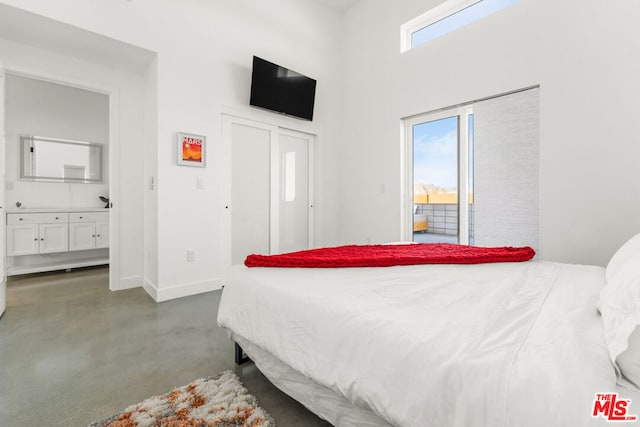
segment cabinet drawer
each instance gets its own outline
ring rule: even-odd
[[[84,222],[109,222],[109,212],[74,212],[69,214],[69,222],[73,223]]]
[[[10,225],[29,224],[50,223],[67,223],[69,220],[69,213],[23,213],[25,214],[17,213],[7,213],[7,224]]]

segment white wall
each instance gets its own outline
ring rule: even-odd
[[[111,232],[119,236],[120,245],[118,270],[111,274],[117,274],[115,281],[116,289],[142,285],[143,270],[143,208],[142,161],[136,153],[143,153],[144,123],[143,99],[144,91],[143,76],[118,69],[108,67],[0,38],[0,61],[9,72],[35,76],[62,83],[74,84],[90,89],[109,91],[113,95],[115,115],[111,117],[110,132],[115,132],[112,138],[122,149],[118,150],[119,155],[115,162],[111,162],[111,172],[116,171],[118,188],[111,188],[110,193],[116,193],[119,205],[117,223],[119,227]],[[75,189],[74,195],[79,197],[85,191],[91,191],[92,185],[74,184],[79,187]],[[51,207],[57,200],[46,198],[32,202],[42,207]],[[67,185],[65,184],[42,184],[46,185]],[[95,206],[101,206],[99,199]]]
[[[189,2],[148,11],[162,44],[158,48],[158,225],[158,287],[159,299],[170,298],[184,286],[195,291],[219,287],[223,274],[222,253],[231,250],[221,245],[223,206],[230,203],[222,199],[222,185],[227,177],[221,176],[221,114],[230,107],[241,109],[248,104],[252,56],[256,55],[318,79],[318,85],[313,124],[293,119],[286,121],[294,128],[320,133],[320,158],[334,144],[338,134],[336,119],[339,115],[334,103],[339,91],[336,17],[332,13],[309,2],[295,0],[266,3],[254,0],[234,2]],[[202,169],[176,166],[175,131],[185,131],[208,136],[208,168]],[[325,198],[318,203],[319,235],[329,239],[335,229],[331,222],[329,200]],[[329,176],[334,163],[320,160],[321,176]],[[195,263],[186,263],[186,249],[195,250]],[[205,190],[196,189],[197,176],[205,180]],[[271,114],[260,118],[275,122],[281,119]],[[239,113],[253,117],[259,114],[248,109]],[[173,18],[172,31],[167,31],[166,22]]]
[[[541,157],[541,248],[545,259],[604,264],[615,248],[640,228],[640,171],[635,164],[640,154],[640,130],[633,123],[640,106],[640,64],[636,23],[640,17],[640,4],[634,0],[600,2],[525,0],[485,19],[404,54],[399,54],[399,26],[440,1],[410,0],[399,1],[369,0],[359,2],[343,16],[307,0],[239,0],[231,2],[186,1],[2,0],[5,3],[159,53],[152,82],[140,84],[154,93],[123,83],[146,101],[147,112],[156,98],[157,125],[149,124],[143,113],[122,114],[122,127],[145,122],[143,135],[152,139],[144,154],[155,159],[142,172],[135,157],[123,158],[133,170],[132,182],[143,183],[129,194],[131,204],[143,199],[145,222],[132,211],[124,242],[145,242],[145,250],[137,248],[130,262],[138,266],[144,261],[147,280],[159,299],[213,288],[220,284],[222,252],[229,249],[220,245],[223,177],[220,173],[220,115],[230,111],[261,119],[272,117],[247,107],[251,56],[255,54],[319,79],[314,123],[280,119],[301,130],[318,134],[318,245],[396,240],[400,235],[400,118],[533,85],[540,85]],[[185,131],[207,135],[209,145],[206,169],[178,167],[175,162],[174,132]],[[30,54],[27,48],[11,53],[16,62],[37,63],[38,67],[92,80],[89,63],[74,70],[66,63],[57,63],[47,51]],[[196,263],[186,263],[186,249],[196,250]],[[137,130],[123,133],[135,147]],[[147,189],[152,173],[156,173],[156,190]],[[204,179],[206,190],[196,190],[196,177]],[[122,111],[139,104],[121,99]],[[142,228],[157,236],[141,238]]]
[[[8,189],[5,193],[5,202],[9,208],[15,208],[18,201],[25,208],[51,208],[100,207],[105,205],[99,200],[99,196],[109,196],[108,181],[98,184],[49,183],[24,181],[19,179],[20,135],[29,135],[94,142],[105,145],[104,155],[108,155],[109,129],[109,100],[107,95],[100,93],[16,75],[7,74],[6,83],[6,159],[6,180]],[[103,176],[108,179],[106,172]],[[103,167],[109,163],[105,162]]]
[[[144,119],[144,148],[143,153],[144,171],[143,175],[144,187],[144,242],[143,253],[144,275],[144,288],[152,291],[158,281],[158,220],[157,176],[157,135],[158,131],[157,114],[157,59],[149,65],[145,78],[144,99],[145,114]]]
[[[204,291],[220,286],[223,273],[222,254],[230,249],[221,245],[223,205],[221,189],[225,184],[221,171],[220,148],[222,112],[230,112],[261,120],[271,120],[292,128],[318,134],[317,145],[318,195],[316,203],[318,244],[331,244],[337,239],[335,209],[336,173],[341,119],[342,81],[340,46],[342,42],[341,19],[337,12],[308,0],[238,0],[231,2],[215,2],[198,0],[168,1],[137,0],[133,2],[93,0],[4,0],[5,4],[17,7],[153,51],[157,53],[157,136],[156,194],[143,197],[149,221],[157,220],[157,258],[153,253],[153,238],[146,240],[146,289],[158,300]],[[252,58],[254,54],[310,76],[318,80],[314,121],[310,123],[256,111],[248,107]],[[176,166],[175,134],[178,130],[207,136],[208,154],[206,169]],[[186,263],[186,249],[194,249],[196,262]],[[196,189],[196,178],[204,180],[205,190]],[[145,189],[150,179],[151,166],[144,177]],[[156,269],[158,278],[151,277]]]
[[[636,166],[640,153],[640,129],[635,124],[640,106],[640,58],[637,54],[640,44],[636,23],[640,18],[640,3],[634,0],[603,2],[524,0],[492,16],[400,55],[400,25],[440,2],[420,0],[401,1],[369,0],[359,2],[345,14],[344,65],[345,124],[340,162],[339,224],[338,233],[345,242],[397,240],[400,234],[400,118],[539,84],[540,88],[540,147],[541,151],[540,204],[541,248],[544,259],[569,262],[605,264],[617,246],[640,230],[640,169]]]

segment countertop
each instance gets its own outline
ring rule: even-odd
[[[109,212],[109,209],[102,207],[74,207],[72,208],[19,208],[7,209],[6,214],[12,214],[41,213],[56,212],[66,212],[70,213],[75,212]]]

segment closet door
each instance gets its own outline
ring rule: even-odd
[[[313,183],[313,168],[314,136],[308,134],[231,116],[223,115],[224,167],[228,168],[225,173],[229,180],[226,209],[228,219],[225,240],[230,248],[230,259],[226,262],[228,266],[242,264],[249,253],[273,254],[307,249],[314,246]]]
[[[276,129],[262,124],[235,119],[229,125],[230,137],[231,171],[231,265],[242,264],[249,253],[269,254],[271,250],[271,237],[270,233],[271,225],[270,205],[271,191],[271,142]]]
[[[310,148],[312,144],[312,136],[307,134],[279,129],[278,141],[279,153],[278,211],[279,222],[278,227],[278,252],[289,252],[307,249],[310,245],[310,217],[309,213],[312,208],[310,201]]]

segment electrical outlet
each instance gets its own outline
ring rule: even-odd
[[[187,250],[187,262],[195,262],[195,251],[193,250]]]

